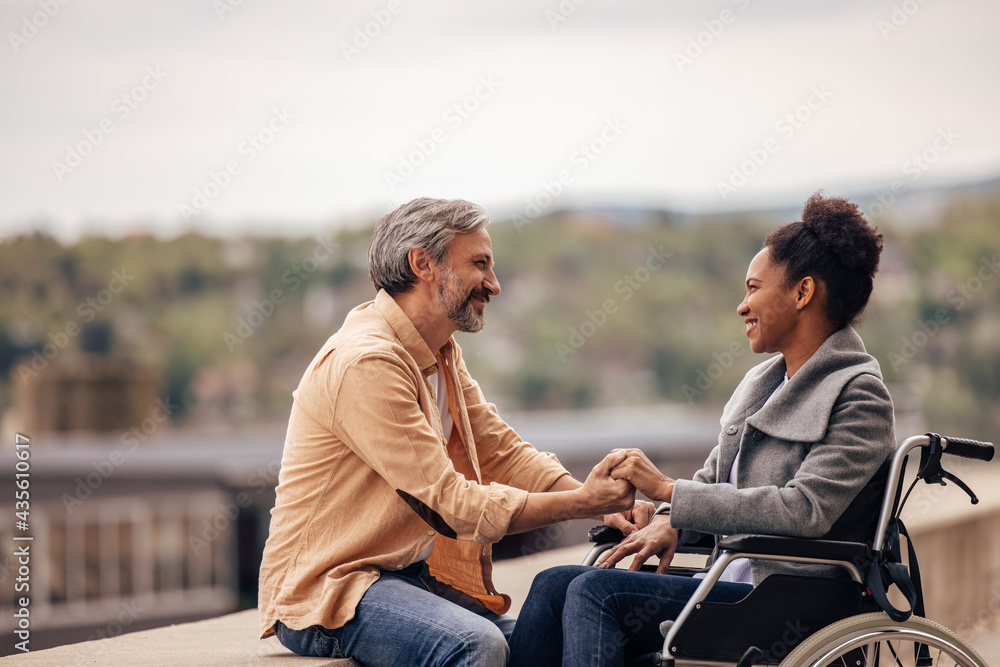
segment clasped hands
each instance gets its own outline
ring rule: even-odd
[[[637,501],[632,509],[618,514],[612,514],[605,517],[606,524],[621,531],[625,537],[618,545],[602,554],[596,565],[601,568],[610,568],[629,555],[636,555],[628,569],[636,572],[653,554],[659,557],[658,573],[666,572],[677,546],[678,531],[670,526],[670,515],[653,516],[654,506],[647,501]],[[606,472],[612,480],[626,480],[633,487],[654,501],[671,502],[675,481],[661,473],[642,451],[637,449],[614,450],[605,460],[610,466]]]

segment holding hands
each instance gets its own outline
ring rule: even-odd
[[[624,451],[625,457],[610,472],[610,476],[614,479],[623,479],[629,482],[639,491],[652,500],[670,502],[674,486],[674,480],[662,474],[641,450],[635,449],[615,450],[620,453]]]
[[[604,523],[621,531],[624,535],[628,535],[646,526],[653,515],[655,508],[651,502],[635,500],[635,488],[626,478],[613,476],[612,470],[623,462],[628,454],[623,450],[614,450],[592,469],[581,491],[588,491],[593,499],[589,504]]]
[[[642,517],[642,522],[635,520],[634,524],[626,522],[626,518],[634,519],[637,511],[646,512],[645,506],[640,511],[640,502],[652,508],[651,504],[638,501],[630,516],[623,518],[621,514],[606,518],[605,523],[622,531],[625,537],[622,542],[602,555],[596,565],[601,568],[612,568],[620,561],[630,555],[636,555],[628,569],[636,572],[653,554],[659,557],[658,574],[667,571],[677,546],[679,531],[671,527],[669,515],[651,517],[651,513]],[[639,491],[653,500],[669,502],[673,496],[674,480],[662,474],[643,452],[637,449],[614,451],[625,456],[610,470],[610,478],[620,480],[626,480]],[[623,529],[619,523],[625,523],[628,529]]]

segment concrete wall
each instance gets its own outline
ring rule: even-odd
[[[945,464],[967,482],[980,499],[980,504],[972,505],[968,497],[954,484],[943,487],[921,484],[915,491],[902,518],[909,528],[918,558],[924,589],[927,617],[961,633],[990,625],[1000,614],[1000,467],[994,464],[976,467],[954,459],[946,459]]]

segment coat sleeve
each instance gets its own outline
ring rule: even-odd
[[[710,453],[703,467],[692,476],[692,481],[705,485],[714,484],[718,474],[718,461],[720,454],[720,446],[716,445]],[[699,541],[705,533],[699,530],[688,528],[680,530],[678,540],[680,545],[694,543]],[[671,525],[676,528],[678,527],[672,518]],[[676,496],[676,488],[674,493]]]
[[[756,533],[815,538],[823,536],[872,477],[894,448],[892,404],[885,386],[877,377],[863,373],[845,385],[834,405],[824,437],[816,443],[794,443],[766,436],[746,447],[741,456],[740,489],[731,485],[679,480],[673,494],[671,514],[673,527],[717,534]]]

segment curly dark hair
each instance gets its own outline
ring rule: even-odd
[[[827,290],[826,313],[831,323],[838,329],[858,322],[869,300],[883,245],[883,235],[868,224],[858,206],[844,198],[823,196],[821,191],[812,195],[806,203],[802,212],[802,221],[787,224],[770,233],[765,239],[762,247],[770,249],[771,260],[783,267],[785,274],[785,286],[790,287],[806,276],[811,276],[825,285]]]

